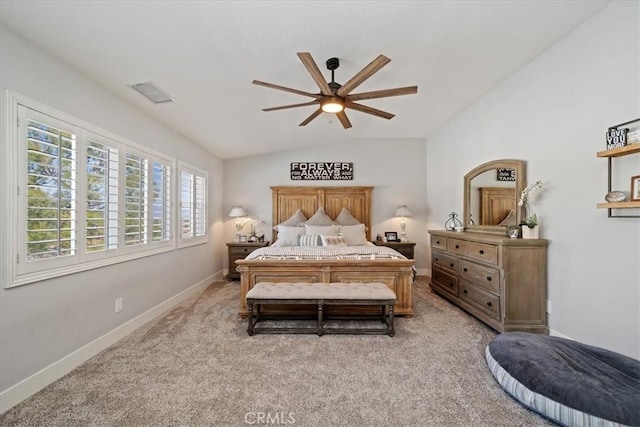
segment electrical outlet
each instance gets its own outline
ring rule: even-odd
[[[547,314],[551,314],[551,301],[547,299],[546,302],[546,312]]]
[[[117,313],[122,311],[123,307],[123,299],[122,297],[115,299],[115,312]]]

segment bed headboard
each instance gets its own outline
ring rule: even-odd
[[[371,240],[371,194],[374,187],[366,186],[349,187],[281,186],[273,186],[272,191],[272,225],[276,225],[288,219],[300,208],[308,219],[322,206],[326,212],[334,220],[343,208],[347,208],[352,215],[366,226],[366,234],[367,240]],[[274,230],[272,238],[272,242],[276,240],[277,234]]]

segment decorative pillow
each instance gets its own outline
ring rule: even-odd
[[[339,226],[335,225],[323,226],[317,226],[305,224],[306,234],[317,235],[332,235],[334,236],[339,234]]]
[[[292,216],[285,221],[279,224],[274,226],[273,228],[275,231],[279,231],[278,228],[280,226],[301,226],[308,220],[299,208]]]
[[[335,222],[340,225],[346,226],[353,225],[358,225],[362,223],[359,221],[354,217],[352,215],[349,211],[349,210],[343,207],[341,211],[337,217],[336,216]]]
[[[297,238],[298,246],[322,246],[322,240],[320,235],[304,234],[302,235],[298,235]]]
[[[360,224],[358,225],[340,226],[339,233],[341,235],[345,238],[346,243],[350,246],[355,245],[365,245],[368,243],[366,237],[364,224]]]
[[[277,240],[274,246],[296,246],[298,243],[298,236],[304,234],[305,234],[305,228],[297,226],[290,226],[278,225],[278,231]]]
[[[324,246],[346,246],[346,242],[343,236],[327,236],[323,235],[319,237],[321,237],[323,247]]]
[[[335,224],[331,219],[326,213],[323,207],[320,207],[313,216],[306,221],[304,225],[323,226],[327,226]]]

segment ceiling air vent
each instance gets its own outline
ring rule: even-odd
[[[176,102],[173,98],[164,91],[157,86],[154,82],[148,80],[148,82],[133,84],[129,86],[147,98],[151,101],[156,104],[171,102]]]

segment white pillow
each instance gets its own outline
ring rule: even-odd
[[[328,236],[322,235],[321,237],[322,245],[325,246],[346,246],[346,242],[343,236]]]
[[[306,221],[304,225],[323,226],[327,226],[335,224],[331,219],[326,213],[323,207],[320,207],[313,216]]]
[[[297,236],[297,240],[298,246],[322,246],[322,240],[320,235],[303,234]]]
[[[322,226],[311,225],[305,224],[306,234],[319,235],[334,235],[332,236],[338,235],[339,231],[339,226],[336,225]]]
[[[305,234],[305,228],[297,226],[287,226],[279,225],[278,228],[277,240],[274,244],[274,246],[298,246],[298,236],[304,234]]]
[[[272,227],[275,231],[279,231],[278,228],[280,226],[301,226],[308,220],[299,208],[292,216],[283,222]]]
[[[344,237],[346,242],[348,246],[357,245],[365,245],[368,243],[366,237],[364,224],[360,224],[358,225],[340,226],[339,234]]]
[[[336,217],[335,221],[337,224],[346,226],[353,225],[358,225],[362,223],[356,219],[347,209],[343,207],[341,211],[337,217]]]

